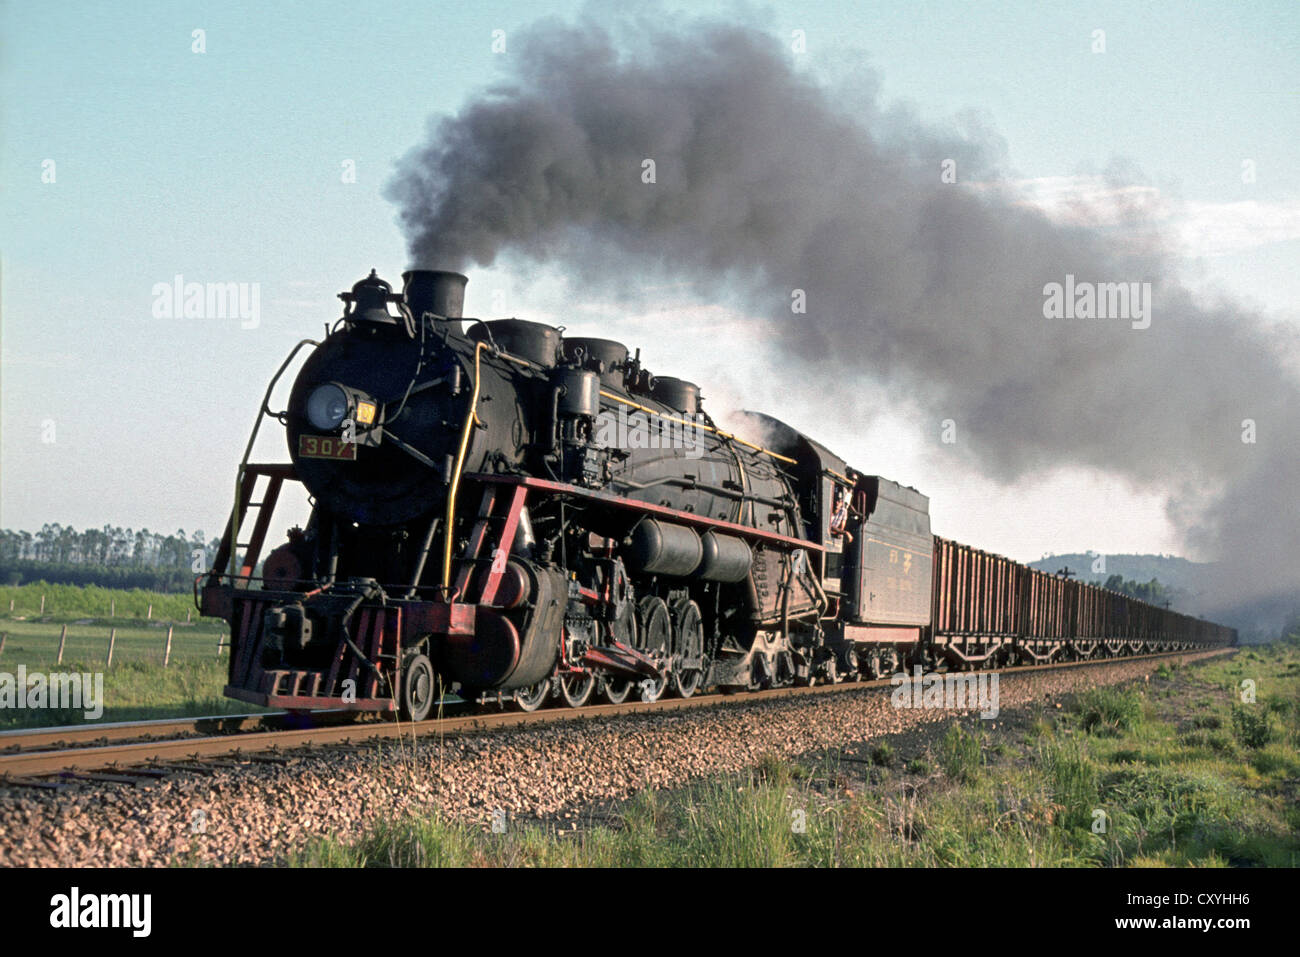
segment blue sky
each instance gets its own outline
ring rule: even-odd
[[[335,295],[374,267],[396,284],[406,263],[404,242],[383,190],[395,160],[419,140],[429,117],[451,111],[499,74],[514,31],[543,14],[571,17],[582,3],[523,2],[272,5],[260,3],[5,3],[3,9],[0,253],[3,258],[0,331],[0,527],[36,529],[45,522],[217,531],[227,512],[234,470],[266,382],[294,341],[318,334],[340,311]],[[902,3],[802,2],[750,7],[744,16],[781,37],[806,30],[805,70],[835,74],[864,66],[878,72],[885,102],[903,103],[935,124],[972,111],[1006,141],[1009,166],[1034,202],[1090,191],[1096,174],[1117,159],[1135,165],[1171,210],[1170,226],[1189,243],[1188,275],[1197,284],[1255,302],[1278,322],[1300,322],[1300,205],[1295,144],[1300,143],[1300,7],[1293,3]],[[1134,492],[1102,476],[1074,473],[1039,476],[1015,489],[1020,505],[1011,509],[1007,490],[965,473],[938,474],[910,436],[916,423],[901,409],[895,418],[871,424],[869,438],[844,424],[822,431],[826,441],[865,468],[912,482],[935,498],[936,529],[1027,560],[1049,549],[1176,550],[1156,496]],[[151,312],[153,286],[180,274],[193,281],[260,283],[261,323],[248,330],[236,319],[158,319]],[[589,305],[569,329],[651,346],[682,374],[711,382],[698,345],[717,303],[684,313],[678,341],[650,343],[651,325]],[[551,285],[503,270],[471,275],[466,312],[489,314],[488,291],[505,287],[514,315],[560,321],[566,311]],[[788,405],[793,419],[816,414],[761,380],[771,355],[758,347],[741,364],[753,374],[725,386],[745,406]],[[735,12],[735,5],[694,3],[664,10]],[[1080,506],[1066,516],[1052,507],[1065,494]],[[506,30],[506,53],[492,53],[492,32]],[[206,53],[192,53],[193,30],[205,30]],[[267,456],[284,453],[278,434],[262,445]],[[1106,53],[1091,52],[1096,29],[1105,30]],[[355,162],[356,183],[341,182],[343,162]],[[1242,182],[1244,160],[1254,163],[1255,182]],[[54,161],[55,182],[42,182],[45,161]],[[1045,520],[1024,522],[1025,502]]]

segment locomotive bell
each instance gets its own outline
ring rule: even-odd
[[[350,292],[339,294],[339,298],[350,305],[345,316],[351,321],[366,322],[393,325],[398,324],[401,320],[389,314],[387,305],[393,299],[391,285],[377,276],[376,270],[372,269],[369,276],[355,284]]]

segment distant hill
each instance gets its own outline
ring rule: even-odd
[[[1280,596],[1253,599],[1238,606],[1210,606],[1211,585],[1217,568],[1211,563],[1196,563],[1177,556],[1144,554],[1105,555],[1104,571],[1093,570],[1099,556],[1077,553],[1052,555],[1028,564],[1032,567],[1053,574],[1068,566],[1078,580],[1104,585],[1111,576],[1117,575],[1130,582],[1147,583],[1155,579],[1166,589],[1170,607],[1179,612],[1210,618],[1239,629],[1241,644],[1271,641],[1279,635],[1279,627],[1286,623],[1280,633],[1286,634],[1300,628],[1300,597]]]
[[[1068,568],[1077,580],[1110,587],[1157,604],[1167,603],[1174,611],[1201,616],[1206,612],[1202,600],[1214,566],[1207,563],[1196,563],[1180,557],[1144,554],[1110,555],[1101,556],[1072,553],[1052,556],[1029,563],[1031,567],[1051,573]],[[1153,588],[1160,596],[1155,598],[1131,587],[1116,586],[1115,576],[1140,586],[1154,581],[1159,584]]]
[[[1051,556],[1029,563],[1030,567],[1053,573],[1067,566],[1079,580],[1102,585],[1111,575],[1118,574],[1128,581],[1147,582],[1155,579],[1175,591],[1194,599],[1204,591],[1213,572],[1213,564],[1192,562],[1182,557],[1146,554],[1104,555],[1104,570],[1094,571],[1093,564],[1099,562],[1099,556],[1078,553]]]

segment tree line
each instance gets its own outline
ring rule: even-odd
[[[1183,590],[1166,586],[1154,578],[1145,583],[1132,580],[1125,580],[1120,574],[1111,574],[1102,587],[1160,607],[1172,607],[1187,597]]]
[[[44,525],[38,533],[0,529],[0,582],[15,585],[38,580],[71,585],[97,585],[113,588],[139,588],[158,591],[186,591],[192,586],[195,563],[208,568],[220,543],[217,538],[208,540],[200,529],[189,535],[182,529],[170,534],[110,526],[81,530],[55,523]]]

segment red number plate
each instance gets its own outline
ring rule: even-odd
[[[300,434],[298,452],[301,457],[343,460],[356,460],[356,445],[352,443],[346,443],[340,437]]]

